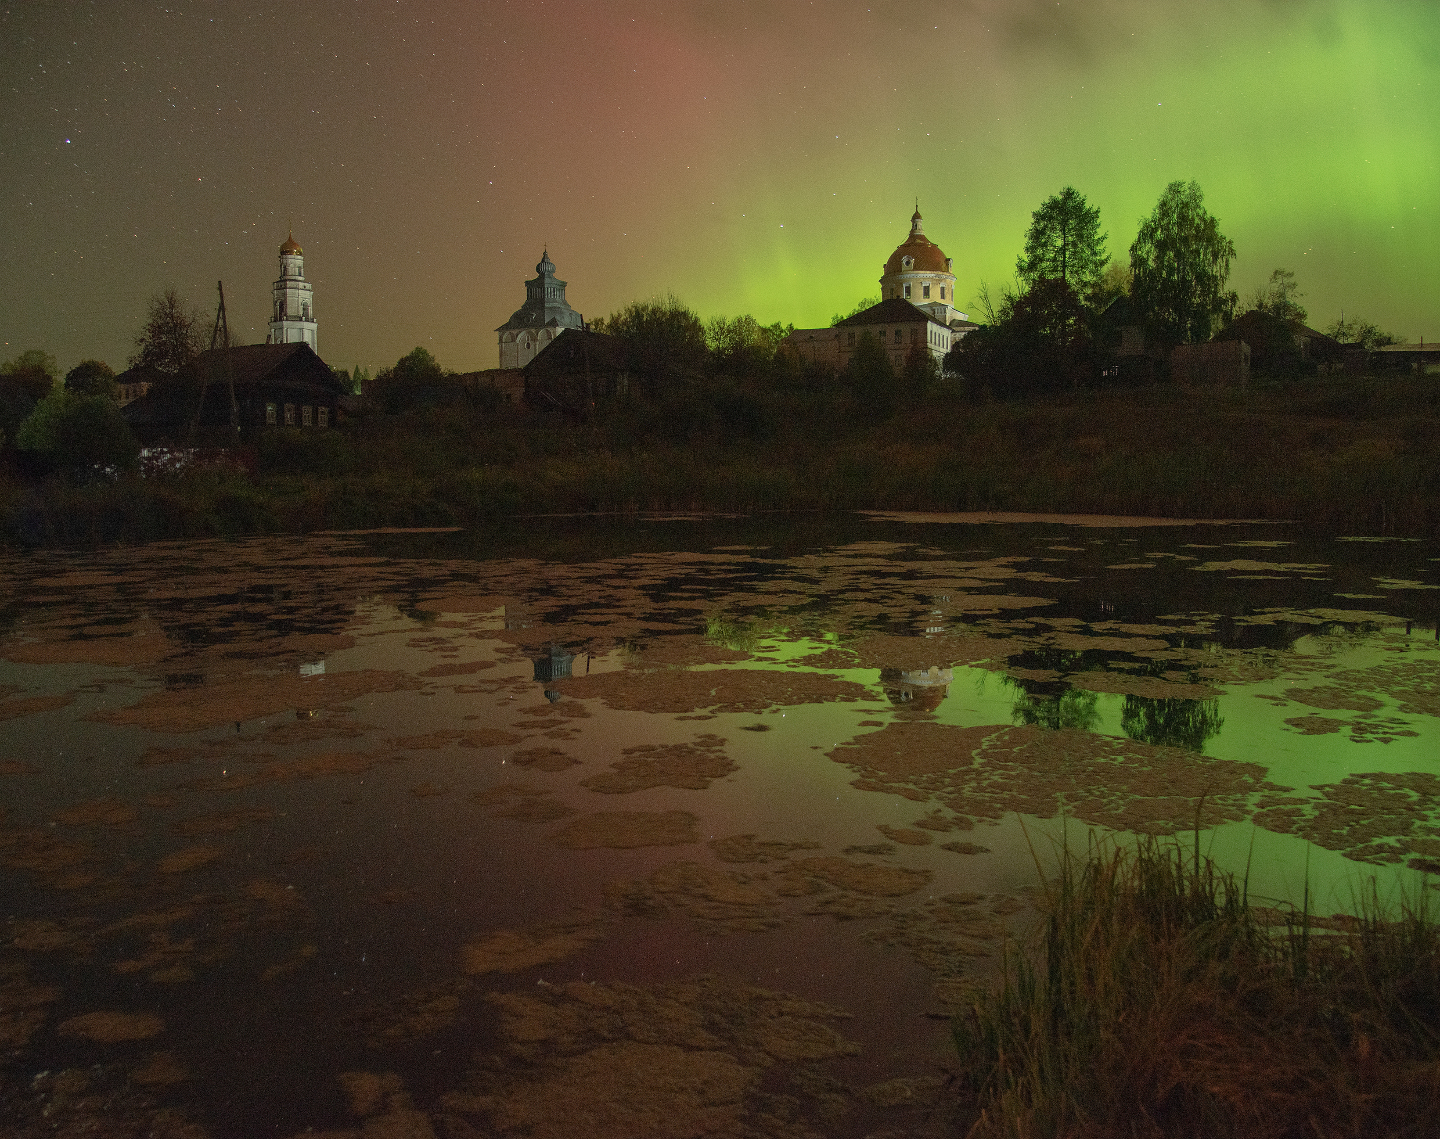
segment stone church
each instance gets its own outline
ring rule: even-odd
[[[884,344],[898,370],[913,347],[924,346],[939,364],[957,341],[977,326],[955,307],[955,279],[950,258],[924,234],[923,221],[918,206],[911,219],[910,233],[885,262],[880,280],[881,302],[845,319],[833,328],[799,329],[787,336],[783,342],[807,359],[842,369],[848,362],[860,335],[867,332]]]
[[[567,303],[565,295],[567,283],[554,277],[555,269],[546,250],[536,268],[538,276],[526,282],[527,297],[525,303],[499,329],[499,369],[512,369],[524,367],[566,328],[581,330],[585,328],[584,318]]]

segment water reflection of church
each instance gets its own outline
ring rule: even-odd
[[[882,689],[891,703],[916,712],[934,712],[948,694],[950,685],[953,681],[953,668],[933,666],[925,669],[909,670],[886,668],[881,670],[880,680]]]

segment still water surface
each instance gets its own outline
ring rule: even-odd
[[[532,521],[522,533],[340,535],[0,556],[0,1130],[39,1135],[142,1125],[162,1135],[570,1136],[943,1134],[948,1017],[1032,919],[1039,864],[1099,836],[1194,835],[1268,904],[1345,911],[1363,891],[1415,898],[1440,872],[1440,549],[1428,542],[1304,534],[1282,525],[1141,525],[876,516],[786,528],[738,520]]]

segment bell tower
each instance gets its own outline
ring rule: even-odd
[[[313,305],[313,288],[303,277],[303,252],[291,233],[279,250],[281,274],[272,287],[272,313],[267,344],[305,343],[318,354],[316,322]]]

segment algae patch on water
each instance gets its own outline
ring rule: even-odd
[[[868,699],[871,693],[864,686],[827,675],[793,671],[721,669],[693,670],[674,668],[643,672],[615,672],[568,678],[554,682],[556,688],[573,698],[599,698],[611,709],[668,713],[686,713],[707,710],[718,712],[761,712],[773,707]]]
[[[561,846],[572,849],[589,849],[602,848],[625,849],[650,846],[680,845],[698,842],[698,817],[687,811],[673,810],[662,812],[597,812],[581,816],[552,834],[552,841]]]
[[[509,973],[559,961],[574,955],[602,938],[606,931],[605,924],[596,920],[589,919],[549,924],[520,930],[501,930],[486,935],[465,945],[462,954],[464,973],[477,975],[495,972]]]
[[[154,732],[185,733],[255,719],[296,708],[320,708],[341,704],[364,695],[420,689],[421,683],[403,672],[366,670],[301,678],[286,674],[226,678],[211,684],[152,692],[128,707],[95,711],[87,718],[99,722],[140,727]]]
[[[830,751],[830,758],[850,765],[858,772],[857,787],[921,798],[937,798],[961,817],[998,818],[1011,811],[1050,819],[1062,809],[1085,822],[1144,833],[1169,833],[1195,825],[1198,810],[1202,826],[1246,817],[1248,797],[1265,787],[1263,766],[1211,758],[1192,751],[1074,730],[994,725],[962,728],[928,722],[899,722]]]
[[[662,786],[686,789],[705,789],[713,780],[735,772],[737,767],[724,753],[725,739],[712,734],[703,734],[692,743],[638,745],[622,749],[625,758],[613,764],[611,771],[582,780],[582,785],[597,793],[622,794]]]
[[[637,1134],[669,1139],[707,1135],[762,1134],[773,1139],[795,1139],[814,1134],[814,1102],[797,1093],[813,1063],[852,1055],[859,1050],[833,1027],[847,1015],[832,1007],[710,976],[653,989],[625,985],[572,983],[527,993],[492,993],[487,999],[500,1011],[503,1051],[477,1070],[468,1086],[443,1097],[446,1110],[479,1122],[492,1134],[540,1139],[571,1139],[582,1120],[586,1139],[633,1139]]]
[[[131,1013],[107,1010],[88,1013],[64,1020],[55,1028],[58,1035],[77,1037],[103,1043],[116,1043],[147,1039],[161,1034],[165,1028],[164,1021],[156,1015],[147,1013]]]

